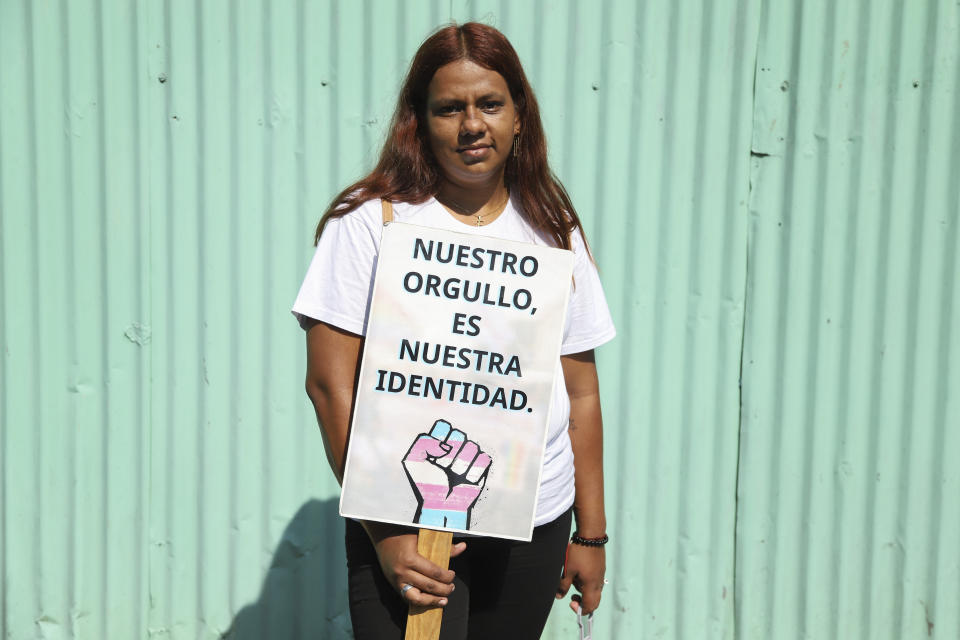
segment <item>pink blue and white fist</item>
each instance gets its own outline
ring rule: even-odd
[[[420,434],[411,446],[403,460],[404,467],[419,504],[415,518],[415,523],[427,526],[440,526],[463,530],[469,529],[471,511],[485,484],[491,462],[490,456],[482,451],[476,442],[469,440],[464,432],[454,428],[445,420],[437,420],[429,433]]]

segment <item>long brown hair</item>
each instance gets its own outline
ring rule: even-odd
[[[426,99],[429,85],[435,73],[440,67],[459,60],[468,60],[498,73],[505,79],[518,112],[521,129],[516,157],[511,156],[505,167],[504,180],[521,213],[532,226],[555,240],[556,246],[570,250],[570,232],[583,228],[567,192],[548,166],[546,143],[537,102],[515,50],[504,35],[492,27],[474,21],[460,25],[449,25],[432,34],[418,49],[402,87],[387,137],[376,166],[370,174],[343,190],[332,202],[318,224],[315,235],[317,243],[328,220],[348,214],[367,200],[385,198],[395,201],[418,204],[437,194],[441,175],[440,170],[425,138]]]

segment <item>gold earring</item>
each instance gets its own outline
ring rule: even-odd
[[[518,144],[519,134],[516,134],[513,140],[513,144],[512,153],[513,157],[516,158],[518,157]]]

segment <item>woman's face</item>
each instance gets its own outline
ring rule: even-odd
[[[519,117],[505,79],[498,73],[465,59],[442,66],[436,71],[428,88],[426,108],[426,125],[428,141],[445,179],[459,186],[468,187],[485,183],[492,179],[502,179],[503,170],[512,150],[513,137],[519,132]]]

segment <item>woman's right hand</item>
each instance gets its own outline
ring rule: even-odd
[[[381,569],[387,580],[408,603],[426,607],[446,605],[448,596],[453,592],[455,572],[449,569],[444,569],[420,555],[417,550],[417,533],[408,528],[365,521],[364,525],[377,553]],[[451,557],[457,556],[466,549],[466,543],[460,542],[451,546]],[[412,586],[403,593],[402,588],[408,584]]]

